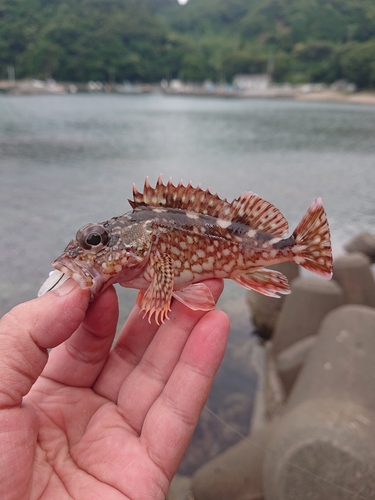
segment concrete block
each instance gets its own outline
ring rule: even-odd
[[[302,401],[319,397],[331,398],[333,394],[339,399],[351,399],[358,404],[366,407],[375,412],[375,400],[373,396],[375,392],[375,309],[366,306],[356,305],[347,305],[336,309],[326,316],[318,333],[318,341],[312,350],[294,387],[287,404],[287,409],[291,409]]]
[[[265,296],[255,291],[250,290],[247,294],[247,301],[249,305],[252,320],[258,334],[262,338],[268,340],[271,336],[273,331],[279,314],[285,299],[285,295],[280,296],[280,298],[274,298]],[[268,267],[283,273],[288,279],[289,283],[299,276],[299,266],[293,263],[283,263]]]
[[[265,359],[266,363],[265,382],[265,407],[267,420],[271,420],[276,416],[281,414],[284,410],[284,406],[286,397],[284,388],[276,367],[275,358],[273,354],[273,350],[272,341],[268,341],[265,345]]]
[[[348,242],[344,247],[346,251],[351,252],[360,252],[366,255],[374,262],[375,260],[375,234],[367,232],[363,232],[358,235]]]
[[[191,478],[186,476],[182,476],[177,474],[174,477],[172,481],[165,500],[194,500],[193,495],[191,489]]]
[[[194,500],[263,500],[263,483],[262,479],[263,465],[268,444],[279,423],[279,419],[275,419],[271,423],[267,424],[264,428],[244,439],[198,469],[192,477],[192,489]]]
[[[354,500],[375,498],[375,372],[374,368],[375,354],[375,309],[357,304],[341,307],[329,313],[323,321],[315,344],[295,384],[285,408],[285,412],[270,444],[264,467],[265,500],[293,500],[297,499],[312,500]]]
[[[276,358],[275,362],[278,373],[283,385],[286,395],[290,395],[289,394],[300,371],[307,357],[317,340],[317,335],[312,335],[301,340],[293,344],[279,353]]]
[[[275,328],[274,334],[272,338],[275,356],[276,355],[294,343],[299,341],[304,338],[316,334],[322,320],[327,313],[343,304],[344,300],[343,292],[338,284],[333,281],[327,281],[323,279],[306,277],[298,277],[293,282],[291,286],[291,294],[286,299]]]
[[[322,398],[308,401],[296,407],[285,416],[272,443],[269,447],[264,466],[264,500],[368,500],[375,498],[375,435],[374,430],[375,414],[349,401]]]
[[[333,279],[340,285],[344,292],[344,299],[346,303],[361,304],[375,307],[375,281],[370,266],[370,258],[361,253],[351,253],[346,255],[341,256],[334,261],[334,270]]]

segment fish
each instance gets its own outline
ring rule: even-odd
[[[230,279],[247,289],[272,297],[291,293],[287,278],[282,273],[264,266],[285,262],[293,262],[327,279],[332,278],[332,253],[328,221],[320,197],[313,202],[293,233],[289,236],[288,222],[277,208],[251,191],[245,192],[231,202],[198,186],[194,188],[191,182],[184,186],[181,180],[176,186],[170,178],[164,185],[161,174],[153,188],[146,177],[142,193],[133,184],[133,199],[128,199],[132,210],[103,222],[86,224],[77,231],[75,239],[71,240],[63,252],[52,264],[55,270],[42,287],[40,295],[70,278],[74,279],[82,288],[90,291],[92,300],[112,284],[117,283],[124,287],[139,289],[137,302],[144,317],[153,318],[158,325],[168,319],[173,297],[193,310],[209,311],[215,308],[215,301],[209,289],[203,281],[210,278],[225,278]]]

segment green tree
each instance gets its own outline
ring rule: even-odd
[[[241,49],[235,50],[227,55],[223,61],[224,71],[230,80],[232,79],[234,75],[241,73],[264,73],[267,68],[268,56],[259,52],[259,50],[248,48],[245,49]]]
[[[344,77],[353,82],[361,89],[366,88],[375,88],[375,40],[371,40],[364,43],[355,42],[343,48],[341,60],[342,72]]]
[[[206,66],[206,61],[202,52],[198,51],[190,51],[182,57],[181,68],[179,74],[179,78],[185,81],[201,82],[207,77]]]
[[[230,81],[235,73],[265,71],[270,53],[274,62],[274,78],[278,81],[321,81],[329,83],[340,77],[348,78],[362,88],[374,87],[373,48],[375,37],[375,0],[191,0],[182,7],[174,0],[0,0],[0,78],[7,78],[7,65],[15,65],[16,78],[52,76],[57,79],[74,81],[103,80],[156,82],[162,78],[177,78],[200,81],[207,78]]]

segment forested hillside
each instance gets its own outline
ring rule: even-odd
[[[375,0],[191,0],[184,6],[178,5],[177,0],[0,0],[0,78],[7,78],[7,66],[15,66],[16,78],[33,77],[52,77],[58,80],[71,81],[99,80],[156,82],[164,78],[180,78],[186,80],[201,81],[208,78],[217,81],[230,81],[235,73],[272,71],[275,81],[304,82],[332,82],[340,78],[345,78],[356,83],[359,88],[375,87]]]

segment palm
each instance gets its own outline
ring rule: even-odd
[[[39,427],[43,432],[39,433],[37,457],[35,464],[35,484],[43,491],[45,498],[81,498],[86,490],[88,499],[94,498],[92,491],[100,498],[158,498],[152,492],[158,482],[160,486],[159,495],[164,493],[170,479],[162,475],[160,470],[150,458],[145,440],[140,438],[130,427],[115,404],[96,394],[90,389],[80,389],[68,390],[56,383],[43,381],[43,399],[53,394],[54,403],[44,410],[42,404],[38,404],[38,395],[34,401]],[[135,484],[138,491],[134,491]]]
[[[44,327],[45,331],[53,324],[47,339],[35,341],[41,347],[58,346],[53,349],[41,375],[25,398],[23,406],[15,411],[11,430],[16,431],[4,481],[0,472],[0,493],[8,492],[0,498],[60,499],[91,499],[101,498],[141,500],[146,498],[163,499],[192,434],[199,414],[208,394],[210,384],[223,354],[228,326],[227,317],[218,311],[207,313],[190,311],[178,303],[174,303],[170,320],[160,327],[141,319],[136,308],[131,314],[118,338],[114,349],[110,350],[117,322],[117,303],[113,289],[108,289],[89,309],[81,324],[88,300],[79,290],[68,300],[77,302],[77,297],[81,293],[82,310],[69,320],[74,335],[61,334],[67,329],[54,318]],[[213,280],[210,284],[215,295],[219,295],[222,284]],[[40,360],[44,354],[38,351],[34,365],[39,364],[41,371],[45,363]],[[5,489],[10,481],[16,485],[16,489]]]

